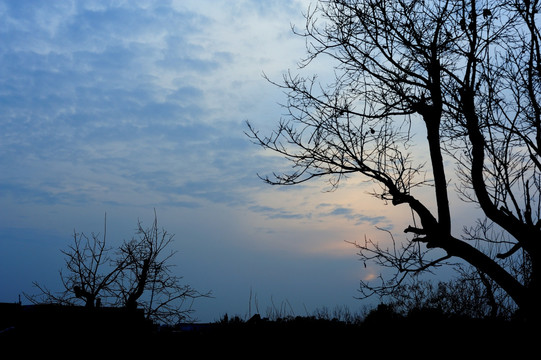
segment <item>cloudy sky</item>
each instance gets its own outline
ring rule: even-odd
[[[245,135],[247,120],[263,131],[271,129],[282,116],[283,93],[264,79],[262,73],[277,81],[288,69],[295,70],[304,53],[304,40],[292,34],[290,24],[302,26],[309,0],[260,0],[60,1],[0,0],[0,302],[15,302],[23,292],[33,293],[33,280],[54,289],[59,283],[58,273],[64,262],[60,251],[71,243],[73,232],[102,233],[106,213],[108,241],[114,245],[133,236],[138,220],[150,225],[156,209],[159,225],[175,235],[175,267],[185,282],[202,291],[213,291],[214,298],[195,303],[196,317],[202,321],[215,321],[225,314],[246,316],[250,308],[265,314],[269,307],[284,305],[299,316],[323,307],[347,306],[353,313],[367,304],[357,300],[359,280],[377,276],[379,269],[361,266],[354,247],[345,241],[361,241],[367,236],[385,241],[385,236],[376,226],[390,229],[405,212],[383,205],[368,195],[369,186],[354,178],[336,192],[326,192],[326,183],[317,181],[298,187],[274,187],[265,184],[257,177],[288,166],[282,159],[258,148]],[[331,66],[312,69],[324,76]]]

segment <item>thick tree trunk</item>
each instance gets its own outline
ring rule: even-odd
[[[145,289],[147,283],[150,266],[150,259],[144,259],[143,266],[141,270],[141,274],[139,275],[137,284],[133,292],[129,295],[125,305],[127,309],[134,310],[137,308],[137,301],[142,295]]]
[[[537,277],[538,250],[541,232],[533,226],[521,221],[512,214],[498,207],[493,203],[487,190],[484,178],[485,140],[480,130],[481,125],[475,112],[474,97],[472,89],[466,88],[461,93],[462,108],[472,148],[471,180],[479,204],[486,216],[504,229],[518,241],[518,245],[526,250],[531,258],[532,264],[531,280],[529,284],[521,284],[515,279],[511,280],[511,276],[497,265],[495,261],[486,256],[482,256],[480,251],[470,246],[458,245],[463,242],[457,240],[449,250],[462,255],[458,255],[491,277],[514,299],[517,304],[530,317],[539,311],[535,309],[534,301],[537,297],[538,284]]]
[[[442,247],[449,255],[458,257],[466,261],[480,271],[487,275],[506,291],[517,304],[521,308],[529,307],[529,298],[527,288],[491,258],[478,249],[463,241],[452,237],[441,243]]]

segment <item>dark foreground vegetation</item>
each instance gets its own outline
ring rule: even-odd
[[[529,324],[511,320],[485,320],[446,315],[433,310],[412,311],[408,316],[399,315],[388,306],[381,305],[371,311],[361,320],[347,321],[309,316],[292,316],[270,320],[257,314],[246,320],[235,317],[230,319],[226,316],[220,320],[212,323],[190,323],[173,326],[159,326],[146,320],[142,312],[115,308],[92,308],[52,305],[40,305],[0,304],[0,345],[4,352],[16,348],[23,354],[58,354],[61,358],[72,351],[86,351],[97,356],[106,353],[140,354],[147,353],[176,355],[197,354],[201,355],[226,354],[265,359],[265,355],[290,354],[376,354],[422,354],[426,351],[436,351],[440,354],[518,354],[528,351],[534,334],[529,333]]]

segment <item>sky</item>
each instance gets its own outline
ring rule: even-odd
[[[212,291],[213,298],[196,300],[194,317],[201,321],[217,321],[224,315],[245,317],[258,312],[264,315],[272,308],[303,316],[325,308],[347,307],[353,314],[372,304],[358,299],[359,280],[375,278],[382,269],[362,265],[351,242],[362,241],[367,237],[385,242],[389,239],[377,226],[401,233],[409,212],[382,204],[368,194],[372,186],[354,177],[331,193],[322,180],[291,187],[268,186],[259,177],[290,166],[285,160],[254,145],[245,134],[247,120],[263,132],[272,130],[283,114],[284,93],[262,76],[279,81],[285,72],[298,70],[298,61],[306,54],[304,40],[291,32],[291,24],[302,27],[309,0],[34,1],[0,0],[0,302],[16,302],[25,293],[35,293],[33,281],[54,289],[60,285],[58,272],[65,262],[61,251],[73,241],[73,232],[103,233],[105,215],[107,219],[107,242],[113,246],[133,237],[138,221],[150,225],[156,212],[159,226],[175,235],[172,249],[179,252],[171,259],[183,281],[201,292]],[[332,65],[323,62],[310,70],[323,76],[332,75]]]

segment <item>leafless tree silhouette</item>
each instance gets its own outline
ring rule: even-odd
[[[74,243],[61,252],[65,255],[65,269],[59,272],[64,290],[55,292],[38,283],[33,283],[40,292],[36,295],[24,294],[32,303],[51,303],[67,305],[76,305],[81,303],[90,308],[103,305],[122,307],[130,310],[143,309],[147,318],[159,323],[176,324],[188,318],[193,311],[192,304],[195,299],[210,296],[210,292],[202,293],[181,282],[182,278],[173,273],[172,257],[176,253],[172,251],[167,253],[175,236],[158,227],[156,214],[152,225],[145,229],[139,220],[137,236],[128,241],[124,241],[117,250],[106,245],[106,224],[103,237],[93,233],[90,238],[83,233],[74,233]]]
[[[39,296],[27,295],[26,297],[35,303],[44,302],[72,305],[82,301],[86,307],[92,308],[101,303],[100,297],[110,296],[110,290],[125,263],[121,261],[114,261],[111,256],[112,248],[108,247],[106,233],[107,225],[105,216],[103,235],[92,233],[90,237],[83,233],[78,233],[74,231],[72,244],[68,245],[67,250],[60,250],[65,257],[65,269],[60,270],[59,274],[64,290],[57,293],[34,281],[34,285],[39,291]]]
[[[256,144],[281,154],[292,163],[294,171],[263,178],[270,184],[293,185],[315,178],[327,177],[334,188],[346,177],[359,174],[379,185],[381,189],[373,194],[397,206],[405,204],[414,215],[414,222],[404,230],[410,236],[406,242],[394,242],[394,247],[386,248],[371,240],[356,243],[364,260],[372,260],[399,271],[376,287],[363,282],[363,289],[370,293],[385,294],[401,283],[405,275],[431,269],[454,259],[467,262],[492,280],[508,294],[527,317],[538,316],[539,270],[541,172],[541,63],[538,0],[435,0],[330,0],[318,2],[316,7],[308,10],[304,29],[295,32],[306,39],[307,57],[300,62],[303,72],[317,59],[328,56],[334,63],[334,81],[330,84],[320,84],[316,75],[307,77],[287,72],[281,82],[268,80],[285,90],[287,114],[272,134],[263,137],[249,122],[247,134]],[[450,197],[453,190],[463,200],[482,210],[478,226],[463,237],[455,234]],[[430,161],[425,165],[415,157],[418,145],[412,136],[415,131],[422,131]],[[434,202],[422,202],[418,194],[429,186]],[[499,236],[493,239],[482,229],[487,220]],[[449,176],[448,163],[456,163],[456,176]],[[482,243],[492,244],[489,252]]]
[[[210,296],[210,292],[201,293],[194,289],[190,285],[182,284],[182,278],[173,274],[171,258],[175,255],[175,251],[166,252],[175,236],[158,227],[157,216],[151,226],[145,229],[139,221],[137,236],[122,245],[119,250],[118,265],[121,274],[115,280],[114,292],[121,306],[131,309],[142,307],[147,317],[163,323],[176,324],[186,319],[193,310],[191,306],[193,301],[198,298]]]

